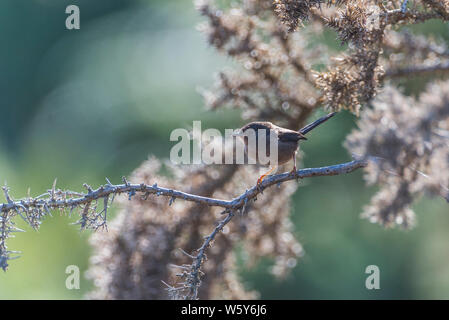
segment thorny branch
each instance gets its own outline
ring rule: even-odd
[[[183,298],[198,299],[198,289],[201,284],[201,277],[202,273],[200,269],[203,263],[207,258],[205,251],[210,247],[212,242],[215,238],[218,233],[221,232],[226,224],[231,221],[231,220],[234,215],[234,210],[230,209],[226,209],[224,213],[228,212],[226,218],[219,222],[210,235],[206,237],[204,242],[201,247],[197,250],[198,252],[197,256],[193,258],[194,262],[191,266],[191,269],[188,275],[188,278],[184,286],[180,287],[183,290],[188,288],[189,294]],[[173,287],[169,286],[168,291],[173,291]]]
[[[165,196],[175,199],[181,199],[211,206],[216,206],[231,209],[240,209],[246,200],[251,200],[270,186],[291,180],[296,179],[318,176],[329,176],[349,173],[367,165],[367,160],[353,160],[353,161],[345,163],[323,167],[300,169],[295,174],[285,173],[270,176],[264,179],[262,183],[253,187],[243,194],[231,200],[225,200],[191,194],[177,190],[161,187],[156,184],[151,185],[126,183],[117,185],[108,184],[100,186],[97,190],[91,190],[87,193],[77,193],[70,191],[58,191],[58,195],[62,198],[48,198],[42,199],[42,196],[26,199],[0,204],[0,212],[6,212],[13,210],[29,210],[32,208],[40,208],[57,209],[72,208],[91,203],[92,201],[105,198],[111,195],[116,195],[127,193],[131,199],[137,192],[141,192],[146,197],[152,194],[159,196]],[[73,194],[82,195],[76,198],[66,199]]]
[[[449,62],[443,62],[429,65],[420,65],[401,68],[387,70],[384,77],[389,78],[394,78],[415,75],[413,76],[422,75],[433,75],[437,73],[445,72],[449,72]]]
[[[85,183],[86,193],[57,190],[54,184],[51,190],[35,198],[28,197],[20,200],[13,200],[9,194],[8,186],[3,187],[7,203],[0,204],[0,237],[0,267],[6,270],[8,265],[7,261],[13,259],[10,255],[18,252],[7,251],[6,240],[12,232],[22,231],[14,226],[13,217],[18,215],[34,228],[38,228],[44,215],[51,215],[50,210],[55,209],[61,210],[70,209],[70,213],[75,209],[79,210],[81,217],[77,223],[84,229],[97,229],[101,227],[106,227],[107,209],[117,195],[128,194],[129,200],[138,193],[142,194],[143,199],[147,199],[151,195],[170,197],[170,205],[176,199],[181,199],[209,206],[222,207],[228,215],[217,227],[199,250],[199,254],[195,257],[196,261],[193,266],[193,270],[198,276],[200,267],[205,258],[204,252],[216,235],[231,218],[236,211],[244,212],[248,201],[254,199],[267,188],[291,180],[319,176],[329,176],[349,173],[367,165],[367,160],[354,160],[350,162],[325,167],[301,169],[293,173],[283,173],[267,177],[261,184],[254,186],[241,195],[231,200],[225,200],[201,196],[163,187],[159,187],[156,183],[152,185],[142,184],[131,184],[123,177],[124,184],[114,185],[109,182],[94,190]],[[104,199],[102,211],[96,210],[99,199]],[[194,280],[191,285],[197,288],[200,281]],[[196,289],[193,289],[192,297],[196,298]]]

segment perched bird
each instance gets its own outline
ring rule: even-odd
[[[304,135],[335,115],[337,113],[333,112],[309,124],[298,131],[288,129],[277,126],[270,122],[252,122],[247,124],[240,129],[235,130],[233,135],[242,137],[245,147],[245,152],[250,156],[248,153],[248,130],[250,129],[254,130],[255,138],[255,146],[256,162],[259,163],[258,154],[259,156],[259,139],[265,138],[266,142],[266,156],[270,158],[270,132],[277,141],[278,148],[277,163],[275,164],[268,164],[272,167],[268,172],[264,174],[258,179],[257,184],[260,184],[264,178],[272,172],[276,167],[276,165],[281,165],[291,160],[293,160],[294,165],[291,173],[296,173],[296,155],[298,148],[298,144],[300,140],[308,140]],[[264,138],[260,133],[265,132]]]

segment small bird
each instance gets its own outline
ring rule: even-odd
[[[333,112],[307,125],[298,131],[288,129],[277,126],[270,122],[252,122],[247,124],[240,129],[237,129],[234,133],[235,136],[240,136],[243,140],[245,147],[245,153],[248,153],[248,136],[244,133],[250,129],[254,130],[256,141],[255,151],[258,156],[259,136],[260,130],[265,130],[266,148],[266,156],[270,157],[270,132],[272,133],[274,138],[277,138],[278,150],[278,154],[277,165],[281,165],[293,159],[294,166],[291,172],[293,175],[296,171],[296,155],[298,148],[299,140],[308,140],[305,136],[307,133],[334,116],[337,112]],[[269,175],[276,167],[271,165],[271,169],[257,180],[257,184],[259,185],[265,177]],[[258,157],[256,155],[256,162],[259,162]]]

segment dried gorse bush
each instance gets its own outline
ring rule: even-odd
[[[412,226],[415,217],[409,205],[423,193],[440,196],[449,201],[449,82],[443,79],[449,71],[449,50],[443,41],[415,34],[403,26],[425,22],[431,19],[445,21],[449,20],[449,0],[388,1],[366,0],[341,1],[301,0],[256,0],[228,1],[198,0],[195,5],[205,20],[198,28],[218,52],[232,58],[239,66],[219,72],[214,87],[201,90],[207,107],[213,110],[232,107],[242,110],[242,118],[250,120],[267,120],[292,129],[300,128],[316,109],[325,108],[336,111],[346,109],[359,116],[358,127],[346,139],[345,146],[356,160],[338,167],[326,168],[327,175],[355,170],[364,167],[366,182],[379,185],[380,189],[362,215],[385,226]],[[95,249],[88,272],[96,287],[88,296],[97,299],[231,298],[240,299],[257,297],[257,292],[247,291],[236,273],[235,260],[235,246],[242,243],[250,264],[265,256],[273,257],[276,262],[272,270],[276,276],[284,276],[303,253],[302,247],[294,237],[289,216],[289,200],[296,188],[296,183],[283,184],[287,179],[280,175],[263,187],[280,184],[262,194],[255,189],[246,190],[257,179],[257,172],[247,168],[243,170],[238,166],[211,166],[179,167],[150,158],[137,168],[130,179],[143,185],[107,185],[82,195],[84,200],[67,207],[81,210],[94,227],[103,225],[110,194],[128,193],[130,199],[119,199],[121,210],[109,227],[109,233],[95,233],[90,241]],[[31,199],[19,206],[12,200],[1,207],[0,265],[5,268],[12,252],[7,251],[5,241],[12,228],[11,216],[25,213],[29,222],[37,220],[48,211],[43,204],[36,206]],[[418,98],[408,97],[397,88],[397,78],[425,76],[428,82],[439,76],[439,81],[431,82]],[[75,197],[54,188],[45,195],[49,208],[58,208],[55,202]],[[324,30],[333,30],[342,46],[338,49],[318,40]],[[98,200],[106,197],[102,210],[96,210]],[[171,179],[161,173],[161,166],[170,172]],[[229,202],[216,199],[235,199]],[[312,176],[303,171],[303,177]],[[156,182],[168,189],[157,187]]]

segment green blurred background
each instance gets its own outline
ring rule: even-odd
[[[213,80],[213,73],[231,62],[214,51],[194,26],[202,20],[190,1],[118,0],[1,0],[0,5],[0,34],[3,42],[0,54],[0,183],[7,181],[13,197],[24,197],[29,186],[33,195],[43,193],[58,177],[58,187],[81,191],[84,181],[94,186],[104,183],[105,176],[117,183],[150,155],[167,158],[170,150],[169,135],[173,128],[192,126],[192,120],[203,120],[203,127],[237,128],[243,123],[237,112],[221,111],[219,115],[204,109],[202,99],[197,92],[197,86],[209,87]],[[350,175],[328,178],[315,178],[301,184],[293,199],[292,218],[296,226],[296,234],[307,253],[285,280],[277,280],[269,274],[270,260],[264,260],[256,268],[249,270],[240,265],[241,275],[249,288],[260,290],[261,298],[282,299],[332,299],[349,298],[366,299],[449,298],[449,218],[447,205],[440,199],[423,199],[416,203],[418,226],[411,231],[385,230],[358,217],[376,189],[364,186],[361,171]],[[91,249],[87,242],[90,232],[80,233],[70,218],[55,213],[53,218],[46,219],[38,232],[33,231],[18,219],[18,225],[28,231],[9,241],[9,249],[22,251],[21,258],[10,262],[9,271],[0,274],[0,299],[79,299],[92,287],[91,283],[82,277],[80,290],[67,290],[65,286],[65,266],[77,265],[83,273],[87,268]],[[344,138],[354,125],[354,117],[345,111],[336,121],[330,122],[303,147],[305,166],[320,166],[348,160],[349,156],[342,146]],[[70,4],[79,5],[81,13],[81,29],[68,31],[65,27],[65,7]],[[380,290],[366,290],[365,285],[365,267],[372,264],[379,266],[381,274]],[[441,23],[431,22],[413,29],[419,32],[438,35],[449,40],[448,27]],[[422,80],[403,84],[411,94],[422,88]],[[330,41],[338,47],[334,34],[328,34],[317,40]]]

